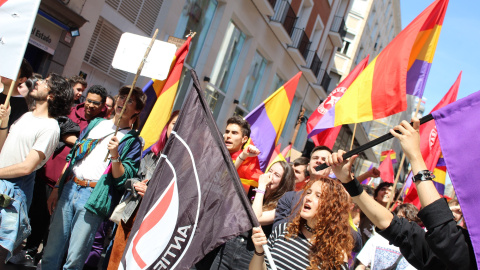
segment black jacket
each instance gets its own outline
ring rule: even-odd
[[[477,269],[473,248],[467,231],[457,225],[447,204],[444,199],[439,199],[421,210],[418,215],[426,227],[427,232],[414,222],[410,222],[403,218],[400,218],[395,215],[389,227],[384,230],[377,230],[378,233],[388,240],[392,244],[399,247],[402,254],[411,265],[418,269],[453,269],[457,270],[466,269]]]

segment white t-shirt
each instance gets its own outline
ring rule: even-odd
[[[105,171],[109,164],[109,160],[104,161],[108,151],[108,144],[111,139],[112,138],[116,128],[112,120],[105,120],[101,122],[90,131],[87,138],[92,139],[96,139],[103,138],[87,156],[75,164],[73,171],[77,178],[94,181],[98,181]],[[117,137],[120,142],[122,138],[131,130],[119,129]]]
[[[365,245],[357,256],[357,258],[362,264],[366,266],[371,265],[371,270],[380,270],[384,269],[393,265],[401,254],[399,248],[393,245],[389,245],[388,240],[376,233],[366,242]],[[402,258],[398,264],[396,269],[401,270],[415,270],[415,268],[408,263],[405,258]]]
[[[32,112],[27,112],[18,119],[10,128],[8,136],[0,153],[0,168],[9,166],[23,162],[32,149],[42,152],[45,156],[45,159],[34,169],[37,170],[45,164],[53,153],[59,141],[60,134],[60,130],[58,123],[55,119],[37,117],[32,114]]]

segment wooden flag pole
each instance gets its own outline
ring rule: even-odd
[[[389,209],[390,209],[390,204],[391,206],[393,198],[395,195],[396,185],[397,187],[399,177],[402,170],[405,159],[405,155],[403,152],[403,155],[397,171],[397,175],[396,175],[393,187],[393,196],[391,196],[388,203],[386,208]],[[421,98],[419,98],[416,108],[415,115],[416,118],[421,104]]]
[[[399,200],[399,199],[405,191],[405,181],[402,187],[400,192],[395,199],[395,202]],[[407,178],[408,176],[411,172],[412,171],[411,168],[407,174]],[[392,207],[393,209],[393,204]],[[406,179],[405,180],[406,182]]]
[[[396,186],[398,183],[399,178],[401,171],[402,170],[405,159],[405,154],[403,154],[397,172],[393,186],[393,188],[392,193],[393,191],[392,197],[391,195],[387,204],[386,208],[389,209],[393,201],[393,197],[395,197],[395,194]]]
[[[12,80],[11,84],[9,88],[9,90],[6,97],[5,102],[4,104],[6,109],[9,107],[10,99],[14,88],[17,84],[18,79],[18,75],[16,79],[17,80]],[[2,123],[2,122],[1,118],[0,121],[0,127]]]
[[[352,137],[351,143],[350,146],[350,152],[353,148],[353,147],[355,136],[357,125],[357,123],[355,123],[353,132]]]
[[[156,29],[148,46],[145,53],[143,58],[137,70],[137,72],[132,83],[129,93],[126,99],[125,98],[125,103],[127,103],[130,98],[138,78],[139,77],[147,58],[155,41],[156,37],[158,33],[158,29]],[[125,110],[127,106],[123,106],[117,122],[116,124],[116,128],[115,132],[113,136],[116,136],[119,129],[119,124]],[[107,154],[104,160],[105,163],[108,159],[109,151],[107,151]]]

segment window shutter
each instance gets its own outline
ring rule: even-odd
[[[98,21],[86,52],[84,59],[85,62],[104,72],[123,83],[126,79],[128,73],[120,70],[114,69],[111,65],[117,47],[121,36],[122,32],[104,19],[101,16]]]

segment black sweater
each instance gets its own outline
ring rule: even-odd
[[[390,225],[383,231],[377,230],[380,235],[389,240],[389,243],[399,247],[402,254],[411,265],[418,269],[453,269],[457,270],[466,269],[477,269],[473,248],[467,231],[457,225],[447,204],[444,199],[439,199],[422,209],[418,214],[426,227],[427,232],[414,222],[410,222],[403,218],[399,218],[395,215]]]

